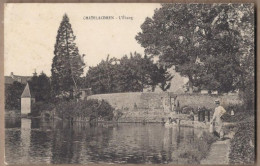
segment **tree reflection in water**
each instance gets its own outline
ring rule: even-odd
[[[201,131],[191,128],[176,127],[172,128],[166,128],[160,124],[145,124],[147,125],[129,123],[121,124],[100,124],[92,126],[84,123],[76,123],[72,126],[65,121],[44,121],[35,119],[29,120],[31,125],[29,128],[23,128],[21,120],[16,121],[7,119],[6,122],[6,157],[7,163],[47,163],[66,164],[73,163],[77,164],[100,163],[182,163],[182,160],[178,158],[177,150],[183,145],[182,142],[193,144],[194,142],[193,138]],[[26,145],[27,147],[19,145],[26,140],[27,144]]]

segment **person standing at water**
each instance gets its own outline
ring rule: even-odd
[[[214,130],[218,135],[221,138],[219,139],[223,139],[224,133],[222,128],[223,126],[222,120],[221,118],[226,111],[220,104],[220,101],[218,100],[215,101],[216,106],[213,116],[212,121],[211,119],[211,124],[215,123],[214,124]]]

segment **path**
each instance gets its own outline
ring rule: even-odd
[[[211,148],[209,154],[205,159],[201,160],[200,164],[204,164],[217,165],[229,164],[229,160],[230,144],[230,139],[227,139],[223,141],[217,141],[211,145]],[[235,133],[231,133],[226,137],[231,138],[232,138],[234,134]]]

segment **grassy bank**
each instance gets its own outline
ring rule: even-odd
[[[255,126],[254,117],[252,116],[253,117],[249,117],[242,121],[241,122],[237,122],[237,124],[234,130],[235,130],[235,134],[233,138],[232,140],[231,138],[231,148],[229,157],[230,159],[230,163],[233,164],[253,164],[255,161]]]
[[[235,132],[234,136],[231,140],[231,145],[229,157],[231,165],[232,164],[253,164],[255,161],[255,115],[253,111],[249,111],[245,108],[242,106],[237,105],[235,106],[231,106],[231,110],[232,108],[235,112],[235,116],[231,116],[227,113],[224,117],[224,121],[227,122],[232,122],[233,124],[234,125],[225,128],[225,132],[227,133],[231,131]]]
[[[188,139],[184,139],[186,140],[184,142],[180,144],[179,148],[177,151],[176,160],[182,160],[182,163],[185,164],[199,164],[201,160],[205,158],[209,152],[211,146],[217,139],[217,137],[216,137],[211,134],[207,132],[203,132],[201,136],[197,137],[193,135],[188,136]]]

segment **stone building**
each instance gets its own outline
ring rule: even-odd
[[[10,76],[5,76],[5,85],[7,85],[11,84],[15,81],[19,82],[23,84],[26,84],[27,82],[27,81],[31,80],[32,76],[25,76],[15,75],[13,74],[15,73],[11,72]]]
[[[21,96],[21,114],[24,115],[28,115],[26,114],[31,113],[31,109],[32,103],[36,102],[35,101],[35,99],[32,94],[30,90],[29,84],[27,83],[25,88]]]

